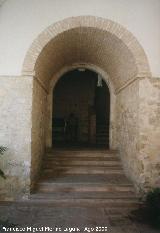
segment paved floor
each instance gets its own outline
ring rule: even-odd
[[[122,213],[113,210],[109,210],[105,208],[68,208],[45,206],[32,206],[17,204],[13,204],[11,205],[0,205],[0,219],[7,220],[12,223],[17,224],[17,232],[23,229],[23,232],[100,232],[123,233],[157,233],[158,231],[151,229],[149,226],[140,224],[132,221],[127,217],[124,217]],[[15,232],[14,229],[8,229],[8,232]],[[21,229],[23,227],[33,227],[32,230],[29,228]],[[2,230],[1,228],[0,232],[5,232],[6,229]],[[98,229],[95,227],[101,227]]]

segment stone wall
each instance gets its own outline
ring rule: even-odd
[[[0,176],[0,199],[10,200],[18,198],[28,198],[28,196],[37,179],[41,165],[41,161],[45,148],[45,118],[46,96],[47,95],[45,91],[36,80],[31,77],[9,77],[0,77],[1,86],[0,87],[0,145],[6,146],[8,149],[4,156],[0,156],[0,167],[6,175],[7,179],[3,180]]]
[[[30,171],[31,149],[31,120],[32,98],[32,78],[28,77],[2,77],[1,75],[0,80],[0,145],[6,146],[8,149],[6,153],[2,156],[0,156],[0,167],[4,172],[7,178],[8,179],[4,180],[0,177],[0,199],[7,199],[5,200],[21,197],[25,197],[29,194],[30,186]]]
[[[32,99],[33,104],[32,111],[32,138],[31,149],[32,153],[31,168],[31,189],[33,188],[35,183],[37,180],[41,166],[42,157],[43,157],[45,150],[45,127],[46,115],[47,99],[47,95],[46,91],[45,91],[37,80],[38,79],[34,79],[33,86],[33,101]]]
[[[139,125],[140,129],[139,144],[140,148],[139,159],[142,166],[142,170],[141,174],[140,179],[143,184],[143,189],[146,190],[151,187],[160,186],[160,78],[155,78],[149,79],[145,78],[139,82],[139,98],[140,96],[139,103]]]
[[[138,81],[136,81],[130,85],[119,93],[117,95],[116,111],[117,127],[117,144],[123,164],[126,173],[129,178],[131,178],[135,185],[138,186],[139,184],[139,177],[142,169],[139,160],[138,156],[138,152],[139,126],[138,112],[139,104],[139,85]]]
[[[117,137],[118,147],[125,171],[129,178],[131,178],[135,185],[138,191],[145,192],[152,187],[160,186],[160,145],[159,141],[160,135],[160,79],[156,78],[144,78],[133,83],[118,94],[116,115],[117,121]]]
[[[37,80],[30,77],[2,77],[1,75],[0,80],[1,84],[0,89],[0,145],[6,146],[8,149],[4,156],[0,157],[0,168],[6,173],[7,180],[0,179],[0,199],[10,200],[18,198],[27,198],[30,192],[30,188],[32,188],[37,179],[41,165],[42,157],[45,152],[45,140],[46,134],[45,129],[46,121],[47,93]],[[160,157],[159,153],[160,149],[160,145],[159,141],[160,135],[160,79],[152,78],[153,79],[146,78],[136,81],[129,85],[124,89],[117,93],[117,99],[115,112],[117,125],[117,144],[126,174],[134,183],[138,191],[146,191],[151,187],[160,186]]]

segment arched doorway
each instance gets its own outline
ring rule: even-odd
[[[140,133],[139,126],[139,104],[140,100],[139,91],[139,80],[150,77],[151,75],[147,57],[142,47],[134,36],[126,29],[122,26],[110,20],[92,16],[81,16],[79,17],[72,17],[52,25],[39,35],[30,48],[25,58],[22,70],[22,76],[32,76],[33,80],[32,119],[31,133],[32,135],[31,182],[35,180],[37,175],[41,159],[45,152],[45,147],[52,147],[52,90],[58,80],[62,75],[64,71],[68,71],[72,67],[91,67],[96,70],[99,70],[108,75],[103,76],[109,87],[112,87],[110,92],[111,98],[110,113],[111,111],[110,124],[111,149],[119,149],[126,172],[137,184],[141,173],[141,168],[137,169],[139,162],[139,144],[138,140]]]
[[[70,71],[66,73],[60,78],[55,87],[53,91],[53,104],[52,127],[52,143],[54,147],[54,145],[85,146],[91,146],[104,147],[109,148],[109,130],[110,108],[110,96],[109,89],[105,82],[102,78],[101,75],[88,69],[83,68],[79,68]],[[69,126],[73,124],[73,126]]]

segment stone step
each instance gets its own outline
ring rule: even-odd
[[[73,153],[63,154],[58,153],[56,154],[49,153],[44,156],[45,161],[46,159],[49,160],[55,158],[61,159],[59,158],[66,159],[74,158],[77,159],[75,158],[80,159],[78,158],[83,159],[90,159],[88,158],[93,159],[113,159],[114,161],[114,158],[118,160],[121,158],[115,155],[117,154],[106,154],[100,153],[102,154],[92,153],[94,154],[90,153],[86,153],[88,154],[82,153],[83,154],[78,153],[80,154],[76,153],[78,154],[74,153],[73,155]]]
[[[98,200],[105,199],[113,199],[115,200],[120,199],[125,200],[123,199],[130,200],[136,200],[139,198],[132,192],[125,192],[121,193],[115,192],[51,192],[53,193],[40,192],[38,189],[37,192],[33,194],[31,194],[31,198],[34,199],[50,199],[54,200],[65,199],[100,199]]]
[[[50,149],[50,150],[48,149],[46,153],[46,156],[50,157],[54,156],[59,157],[59,156],[66,157],[70,157],[72,156],[77,157],[75,156],[80,157],[105,157],[116,156],[117,152],[116,150],[107,150],[95,149],[89,150],[91,149],[82,150],[78,150],[74,149],[70,150],[66,149],[56,150]]]
[[[111,166],[116,167],[121,167],[121,162],[119,161],[89,161],[85,160],[87,161],[79,160],[64,160],[66,161],[62,160],[61,161],[59,160],[54,160],[50,161],[46,161],[43,163],[43,167],[45,168],[49,168],[57,166],[83,166],[81,167],[88,166],[98,166],[113,167]]]
[[[47,162],[58,161],[58,162],[65,161],[80,161],[84,162],[87,161],[85,162],[92,161],[121,161],[119,157],[118,156],[114,156],[98,157],[90,157],[92,156],[88,157],[72,156],[65,157],[59,156],[60,157],[56,156],[51,156],[47,157],[48,156],[44,157],[43,162]]]
[[[139,207],[140,203],[137,199],[123,198],[119,198],[113,199],[115,198],[97,199],[86,198],[78,199],[73,199],[75,198],[69,199],[47,199],[46,197],[44,198],[39,198],[34,196],[34,198],[31,196],[30,200],[27,203],[30,205],[43,205],[46,207],[47,205],[51,207],[52,206],[65,207],[98,207],[109,208],[113,209],[114,208],[118,209],[119,208],[124,209],[128,208],[135,209]],[[23,204],[21,201],[21,205]],[[27,201],[23,202],[26,203],[26,202]]]
[[[122,168],[118,166],[113,167],[113,166],[108,167],[104,166],[71,166],[57,166],[54,168],[46,168],[43,170],[43,174],[55,174],[53,175],[64,174],[62,175],[67,174],[122,174],[124,173]]]
[[[47,177],[49,176],[41,176],[39,182],[45,182],[58,184],[62,183],[62,184],[66,183],[68,185],[84,184],[84,185],[89,183],[93,185],[95,184],[106,185],[106,186],[111,185],[132,185],[132,184],[123,173],[121,174],[69,174],[61,175],[63,174]]]
[[[125,209],[133,209],[139,206],[138,196],[135,194],[133,185],[131,183],[127,178],[124,173],[120,159],[117,155],[117,151],[113,151],[102,149],[87,149],[83,150],[77,148],[71,149],[63,149],[48,150],[43,160],[43,168],[41,172],[41,176],[34,193],[31,194],[29,204],[38,205],[40,204],[45,206],[70,207],[103,207],[105,210],[114,209],[121,211]],[[98,142],[103,144],[103,139],[98,138]]]
[[[46,156],[48,155],[48,157],[52,156],[57,157],[77,157],[75,156],[84,158],[93,157],[100,157],[98,158],[103,157],[101,158],[108,157],[119,157],[118,153],[116,152],[110,152],[112,151],[108,152],[104,153],[105,152],[99,152],[95,151],[91,152],[92,151],[84,152],[81,153],[77,151],[68,151],[68,153],[63,152],[59,152],[58,151],[54,152],[48,152],[47,151]]]
[[[108,184],[108,185],[101,183],[58,183],[52,182],[42,181],[38,183],[37,186],[36,190],[38,190],[38,192],[48,192],[46,193],[55,192],[107,192],[112,193],[110,192],[123,193],[130,192],[134,193],[134,188],[133,186],[128,184],[128,185],[123,184],[121,185],[115,184],[117,185],[112,184]]]

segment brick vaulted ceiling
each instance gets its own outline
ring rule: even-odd
[[[103,26],[97,27],[87,24],[87,26],[74,27],[66,30],[65,29],[52,38],[48,39],[47,43],[43,43],[43,40],[46,40],[46,33],[41,36],[39,41],[35,41],[27,55],[24,62],[23,73],[35,70],[34,71],[35,76],[39,78],[44,84],[47,87],[54,74],[55,74],[64,67],[72,65],[75,63],[82,63],[95,65],[107,72],[112,81],[114,87],[117,89],[123,86],[123,85],[137,76],[148,75],[149,73],[149,68],[147,59],[142,48],[131,34],[120,26],[108,20],[109,24],[105,25],[106,21],[103,20]],[[65,27],[62,23],[61,28]],[[90,17],[90,23],[92,18],[96,17]],[[49,35],[52,33],[48,30]],[[38,50],[34,49],[38,46]],[[107,26],[109,29],[105,30]],[[55,26],[56,30],[57,26]]]

